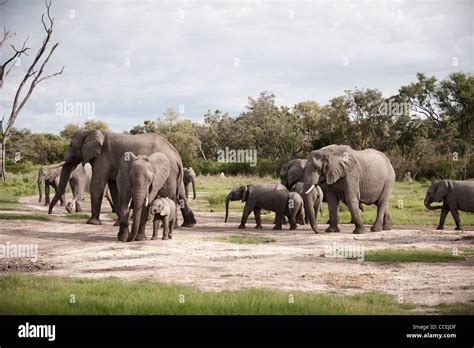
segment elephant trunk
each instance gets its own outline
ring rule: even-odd
[[[191,180],[193,191],[193,200],[197,199],[196,198],[196,192],[195,183],[195,179],[193,176]]]
[[[142,216],[142,212],[143,208],[147,203],[147,191],[135,191],[132,196],[133,198],[133,219],[131,232],[127,242],[134,241],[137,235],[140,228]]]
[[[51,201],[49,207],[48,213],[51,214],[53,209],[57,202],[63,195],[65,191],[67,184],[68,184],[71,173],[77,166],[77,164],[71,163],[66,163],[63,167],[61,173],[60,181],[56,191],[55,195]]]
[[[312,202],[312,198],[315,194],[316,186],[318,183],[319,178],[316,178],[315,175],[308,175],[305,173],[303,185],[304,195],[303,199],[304,201],[306,214],[307,214],[312,229],[315,233],[319,233],[317,223],[317,218],[314,207],[314,202]]]
[[[226,199],[225,205],[226,213],[225,218],[225,222],[227,222],[228,218],[229,203],[231,200],[231,194],[229,194]]]
[[[427,209],[432,210],[442,209],[442,206],[432,206],[430,201],[425,199],[424,204],[424,205]]]
[[[37,202],[41,202],[42,200],[42,187],[43,181],[40,175],[38,175],[37,182],[38,189],[39,195],[39,201]]]

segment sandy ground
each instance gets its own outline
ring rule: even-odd
[[[376,263],[328,256],[328,247],[338,246],[368,250],[387,248],[413,248],[445,250],[451,251],[456,247],[461,250],[474,247],[474,227],[468,227],[462,232],[451,230],[441,232],[426,226],[403,226],[391,231],[353,235],[351,225],[342,225],[342,232],[317,235],[312,232],[309,226],[301,226],[295,231],[274,231],[267,220],[263,230],[257,231],[253,229],[254,223],[250,220],[245,231],[237,229],[240,214],[232,214],[230,223],[223,223],[223,213],[196,213],[198,224],[193,229],[181,228],[175,231],[173,240],[163,240],[128,243],[117,242],[116,236],[118,228],[113,226],[113,221],[104,214],[101,226],[86,225],[84,220],[65,219],[64,207],[57,207],[54,214],[59,221],[14,221],[0,220],[0,243],[38,244],[39,260],[35,263],[21,259],[0,259],[0,272],[15,270],[57,275],[96,278],[113,276],[128,280],[147,279],[154,281],[192,285],[207,290],[215,291],[253,287],[262,287],[286,290],[298,290],[311,292],[352,294],[370,291],[380,291],[392,294],[401,299],[421,304],[434,305],[439,303],[474,302],[474,256],[466,260],[446,263]],[[275,238],[276,242],[264,244],[237,244],[219,240],[225,236],[242,233]],[[36,202],[37,197],[22,198],[23,207],[18,212],[47,211],[45,207]],[[147,236],[151,237],[151,222],[147,227]],[[105,202],[105,213],[110,210]],[[91,211],[85,203],[85,212]]]

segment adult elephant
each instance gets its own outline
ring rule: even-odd
[[[340,201],[345,202],[349,209],[355,225],[354,233],[363,233],[365,229],[360,216],[359,209],[360,203],[377,205],[377,216],[371,231],[391,230],[391,224],[389,210],[389,199],[392,192],[395,180],[395,173],[390,161],[382,152],[372,149],[357,151],[346,145],[330,145],[321,149],[313,151],[308,155],[304,173],[304,192],[310,192],[314,185],[319,185],[325,182],[328,188],[327,193],[327,198],[329,209],[329,226],[325,232],[339,232],[338,221],[338,212]],[[310,209],[309,214],[311,226],[314,232],[318,233],[316,217],[314,211]]]
[[[280,178],[281,184],[285,186],[289,190],[298,182],[303,182],[304,170],[306,164],[306,160],[302,159],[295,159],[283,164],[283,165],[280,171]]]
[[[192,167],[188,168],[184,168],[183,182],[184,184],[186,198],[189,199],[189,189],[188,191],[189,184],[192,184],[193,194],[193,200],[196,199],[196,192],[195,185],[196,175]]]
[[[424,201],[425,207],[430,210],[441,209],[439,224],[437,229],[442,230],[444,229],[445,219],[450,211],[456,223],[456,230],[462,230],[461,221],[458,212],[458,210],[469,212],[474,212],[474,182],[472,178],[468,180],[442,180],[431,184],[427,191]],[[432,202],[443,202],[443,206],[433,206]]]
[[[106,185],[108,184],[111,194],[114,207],[120,207],[120,201],[116,181],[117,174],[121,157],[125,152],[130,151],[137,154],[150,155],[155,152],[160,152],[166,155],[170,163],[170,175],[159,194],[169,197],[175,201],[179,200],[179,204],[184,220],[182,226],[189,227],[195,225],[196,221],[192,212],[187,203],[182,185],[183,177],[183,168],[181,158],[177,151],[163,136],[155,133],[132,135],[94,130],[86,130],[77,133],[70,142],[69,148],[64,157],[64,164],[58,188],[54,197],[49,206],[49,213],[51,213],[54,206],[65,190],[70,174],[78,164],[90,163],[92,167],[92,175],[90,187],[91,199],[91,216],[86,223],[97,225],[101,224],[100,217],[102,199]]]

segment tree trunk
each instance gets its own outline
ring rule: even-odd
[[[6,180],[6,164],[5,166],[6,158],[6,150],[5,137],[3,137],[2,141],[0,144],[0,175],[3,181],[5,182]]]

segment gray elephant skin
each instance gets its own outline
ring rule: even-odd
[[[188,188],[190,183],[192,185],[193,193],[193,200],[196,199],[196,191],[195,187],[196,175],[192,167],[188,168],[183,168],[184,171],[183,180],[185,191],[186,198],[189,199],[189,190]]]
[[[90,189],[90,182],[92,174],[92,170],[91,166],[88,162],[85,166],[80,165],[73,171],[69,180],[69,184],[71,188],[73,195],[73,199],[66,204],[66,210],[70,213],[75,212],[82,212],[82,208],[80,203],[86,193],[89,193]]]
[[[86,223],[93,224],[101,224],[100,217],[102,200],[106,186],[108,183],[114,207],[120,207],[120,200],[116,180],[120,160],[123,154],[128,151],[143,155],[150,155],[155,152],[160,152],[166,155],[171,164],[171,172],[163,188],[162,196],[166,196],[180,203],[180,207],[184,220],[182,226],[189,227],[194,226],[196,221],[192,212],[187,203],[183,184],[183,168],[181,158],[177,151],[163,136],[155,133],[132,135],[94,130],[79,131],[71,141],[69,148],[64,157],[65,163],[62,170],[58,190],[49,207],[50,214],[54,206],[64,192],[70,175],[78,164],[90,163],[92,167],[92,175],[90,187],[91,199],[91,216]]]
[[[470,180],[442,180],[431,184],[427,191],[424,201],[425,207],[430,210],[441,209],[439,224],[437,228],[438,229],[443,231],[446,218],[450,211],[456,224],[456,230],[462,230],[462,226],[458,211],[459,210],[467,212],[474,212],[474,182],[471,178]],[[443,202],[442,206],[433,206],[432,202]]]
[[[149,210],[149,204],[157,198],[158,193],[164,186],[171,172],[171,164],[166,155],[158,152],[152,154],[148,156],[144,155],[136,155],[131,152],[125,152],[121,158],[118,173],[116,179],[121,203],[119,213],[119,218],[120,224],[118,238],[121,241],[145,240],[145,228],[147,220],[147,214]],[[128,206],[133,199],[133,216],[132,229],[130,234],[128,225],[129,219],[129,211]]]
[[[329,211],[329,226],[325,232],[339,232],[338,221],[338,215],[339,205],[341,201],[345,202],[351,213],[352,220],[356,224],[353,233],[363,233],[365,229],[360,216],[359,209],[360,203],[377,205],[377,216],[371,231],[391,230],[391,223],[389,209],[389,199],[394,187],[395,173],[389,159],[382,152],[372,149],[357,151],[346,145],[330,145],[321,149],[312,151],[308,156],[304,174],[304,189],[306,193],[315,185],[326,183],[328,187],[327,196]],[[316,214],[310,209],[309,214],[311,226],[314,232],[318,233]]]
[[[272,211],[276,213],[274,230],[282,230],[283,216],[288,212],[287,207],[289,196],[289,191],[282,184],[267,184],[265,185],[248,185],[237,187],[230,191],[226,199],[226,210],[225,223],[228,219],[228,214],[229,202],[240,200],[245,203],[241,221],[239,228],[244,229],[249,215],[253,210],[256,222],[256,229],[261,229],[261,209],[264,209]],[[296,224],[290,214],[288,218],[290,222],[290,228],[296,228]]]
[[[301,225],[305,225],[304,210],[304,203],[302,198],[300,194],[296,192],[290,192],[288,201],[285,213],[286,216],[291,216],[293,221]],[[296,229],[296,225],[291,226],[291,221],[290,223],[290,229]]]
[[[153,235],[152,240],[156,240],[158,238],[159,224],[161,220],[163,227],[163,235],[162,239],[165,240],[172,239],[174,226],[176,218],[176,214],[177,208],[174,202],[170,198],[164,197],[166,198],[156,198],[152,203],[149,210],[149,214],[153,219]]]
[[[292,186],[291,191],[298,193],[301,197],[308,196],[306,202],[313,203],[308,207],[304,206],[304,222],[309,224],[309,214],[306,213],[306,210],[313,209],[315,214],[318,214],[318,212],[323,212],[323,207],[322,203],[324,200],[324,194],[322,189],[320,185],[315,185],[311,191],[306,194],[303,188],[303,182],[297,182]],[[327,185],[321,185],[326,187],[327,190]]]
[[[43,166],[38,170],[37,183],[39,194],[39,201],[41,204],[42,198],[42,188],[43,182],[45,187],[44,189],[45,193],[45,201],[44,205],[46,206],[50,204],[50,185],[57,191],[62,168],[62,164],[55,164],[48,166]],[[59,198],[60,200],[61,206],[64,206],[66,201],[64,192]]]

